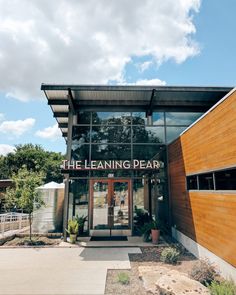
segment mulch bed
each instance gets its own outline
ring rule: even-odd
[[[32,242],[30,241],[28,237],[13,237],[13,239],[8,240],[0,246],[6,247],[7,246],[11,247],[24,246],[55,246],[60,244],[61,240],[62,239],[55,237],[51,237],[40,236],[36,237],[32,237]]]

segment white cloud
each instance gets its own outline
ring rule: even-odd
[[[149,57],[145,62],[151,61],[158,66],[169,59],[179,63],[199,53],[198,44],[194,41],[193,36],[196,30],[193,21],[193,13],[198,11],[200,6],[200,0],[124,0],[114,1],[106,0],[68,1],[64,0],[38,1],[19,0],[11,1],[0,0],[0,72],[9,74],[1,76],[0,85],[0,91],[7,93],[11,96],[21,100],[26,100],[43,96],[39,89],[42,82],[51,83],[106,83],[110,80],[121,80],[125,66],[134,57]]]
[[[45,139],[49,139],[53,141],[59,138],[61,138],[61,133],[60,129],[59,129],[57,124],[54,125],[50,127],[48,127],[42,130],[38,130],[35,134],[37,136]]]
[[[138,64],[139,71],[142,72],[146,71],[153,63],[152,61],[146,61],[140,64]]]
[[[144,79],[138,80],[133,84],[138,85],[148,85],[153,86],[151,85],[156,86],[162,86],[166,85],[166,82],[156,78],[157,79]]]
[[[0,155],[6,156],[7,154],[15,151],[15,147],[10,145],[4,144],[0,144]]]
[[[10,136],[14,135],[15,136],[19,136],[28,131],[32,128],[35,123],[35,119],[31,118],[28,118],[24,120],[8,121],[3,121],[0,125],[0,132],[6,134]]]

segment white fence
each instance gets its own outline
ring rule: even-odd
[[[3,234],[8,231],[15,230],[19,230],[25,227],[29,226],[29,219],[28,214],[11,212],[10,213],[0,214],[0,234]]]

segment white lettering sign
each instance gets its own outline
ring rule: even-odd
[[[125,170],[132,169],[151,170],[160,168],[160,164],[158,160],[140,160],[134,159],[133,161],[125,160],[126,161],[118,160],[114,160],[98,161],[94,160],[89,163],[86,159],[84,162],[80,160],[76,161],[73,161],[63,160],[62,169],[65,170],[106,170],[110,169],[114,170],[123,169],[127,169]]]

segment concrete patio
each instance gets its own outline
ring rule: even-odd
[[[139,247],[131,248],[84,248],[80,247],[66,248],[28,248],[0,249],[0,295],[7,295],[75,295],[84,294],[82,295],[104,294],[107,269],[129,269],[130,265],[128,253],[141,253]]]

